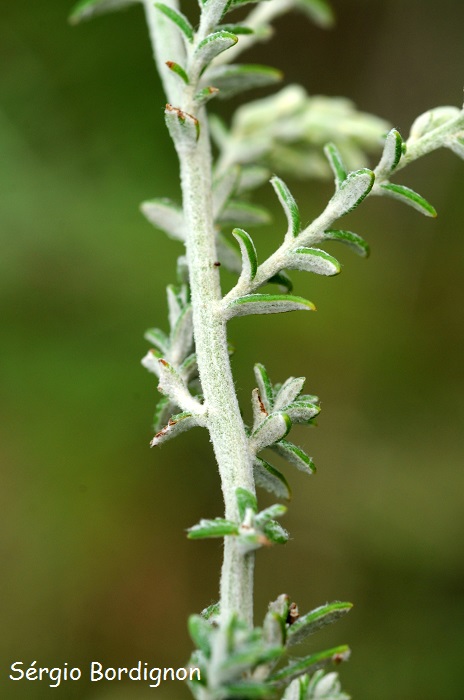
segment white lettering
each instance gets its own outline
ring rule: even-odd
[[[80,679],[82,674],[80,669],[76,667],[75,667],[70,670],[70,676],[71,680],[75,681]]]
[[[62,672],[60,668],[56,667],[49,670],[49,676],[50,680],[55,682],[55,684],[49,683],[50,687],[54,688],[59,686],[61,682],[61,678]]]
[[[129,678],[134,681],[140,681],[141,679],[141,662],[139,661],[136,667],[131,668],[129,671]],[[133,672],[135,672],[135,678],[133,673]]]
[[[189,680],[193,680],[193,677],[195,673],[196,675],[196,680],[200,681],[201,679],[200,669],[196,667],[189,669],[190,673],[189,674]]]
[[[160,685],[161,677],[161,669],[159,668],[152,668],[149,673],[149,677],[151,681],[154,681],[154,683],[149,685],[151,686],[149,687],[155,688],[159,686]]]
[[[18,662],[13,663],[10,668],[12,672],[18,673],[20,675],[17,677],[15,677],[10,674],[9,677],[12,680],[16,681],[20,680],[24,678],[24,672],[21,668],[17,668],[18,666],[22,666],[24,662]]]
[[[33,661],[30,666],[26,672],[26,676],[27,680],[37,680],[37,675],[38,673],[36,668],[34,667],[37,662],[38,661]]]
[[[91,662],[90,669],[90,678],[91,682],[95,682],[99,681],[103,679],[102,666],[102,664],[98,662]]]
[[[186,679],[188,674],[187,671],[188,670],[184,668],[180,668],[176,670],[176,676],[177,680],[182,680],[182,681]]]

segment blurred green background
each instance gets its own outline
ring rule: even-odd
[[[154,196],[178,196],[177,163],[163,123],[163,102],[140,7],[71,29],[65,21],[70,6],[63,0],[3,3],[1,24],[0,169],[1,434],[1,634],[0,694],[2,698],[76,698],[102,700],[190,697],[182,683],[168,683],[154,691],[142,685],[67,683],[53,690],[45,683],[7,681],[10,663],[85,666],[92,659],[113,666],[145,661],[157,666],[182,666],[190,651],[185,618],[216,599],[221,544],[187,542],[184,530],[200,518],[222,514],[218,479],[206,433],[195,430],[153,452],[148,447],[157,382],[139,364],[148,347],[141,336],[149,325],[166,326],[165,285],[174,280],[178,245],[153,229],[138,213],[138,202]],[[360,700],[455,700],[462,697],[463,601],[463,287],[464,163],[444,150],[409,168],[405,180],[435,204],[440,218],[432,221],[395,202],[371,199],[352,215],[348,225],[369,240],[373,253],[367,262],[337,248],[345,269],[337,279],[319,279],[295,273],[296,292],[317,303],[317,314],[243,318],[229,325],[236,349],[233,364],[240,400],[248,413],[254,361],[265,362],[275,382],[300,373],[308,377],[307,389],[322,396],[323,409],[317,430],[296,430],[295,439],[314,456],[319,472],[311,480],[289,473],[295,497],[284,523],[293,537],[286,547],[257,554],[256,615],[259,622],[269,600],[286,591],[306,610],[332,599],[353,600],[356,607],[347,619],[315,638],[308,650],[348,641],[355,654],[341,671],[344,687]],[[294,14],[277,23],[277,39],[253,51],[249,58],[285,69],[286,82],[301,82],[310,94],[347,95],[362,109],[386,117],[406,135],[414,116],[434,106],[462,102],[464,4],[459,1],[334,0],[338,26],[326,33]],[[306,221],[318,213],[330,195],[330,184],[290,182]],[[255,233],[258,249],[270,250],[280,238],[283,221],[267,186],[257,198],[275,208],[278,225]],[[218,106],[225,118],[233,105]]]

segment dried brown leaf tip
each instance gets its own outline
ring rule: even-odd
[[[287,616],[287,621],[286,619],[287,624],[292,625],[300,616],[299,610],[297,604],[294,602],[292,602],[289,607],[288,613]]]

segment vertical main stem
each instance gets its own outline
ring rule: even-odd
[[[212,209],[211,157],[205,115],[201,120],[201,136],[196,149],[180,155],[184,213],[187,224],[187,252],[192,300],[195,343],[202,389],[208,413],[208,427],[219,469],[225,505],[225,518],[237,521],[239,517],[236,500],[236,488],[241,487],[255,493],[251,459],[234,386],[227,345],[226,324],[222,316],[220,306],[221,294],[216,254]],[[238,550],[236,539],[230,536],[225,538],[224,555],[220,586],[221,614],[225,620],[231,613],[237,613],[251,625],[253,618],[253,581],[254,555],[250,553],[244,555]]]
[[[172,105],[197,116],[200,120],[201,134],[195,148],[178,149],[180,164],[184,214],[187,231],[186,243],[193,312],[194,338],[201,384],[207,411],[207,424],[219,469],[227,519],[238,521],[239,515],[236,500],[236,489],[240,487],[255,493],[252,461],[236,395],[230,364],[227,342],[226,323],[220,310],[221,292],[216,252],[212,202],[212,161],[206,111],[195,114],[192,102],[192,85],[180,90],[178,77],[165,69],[165,62],[172,59],[172,49],[179,51],[177,29],[173,23],[165,22],[150,0],[144,1],[155,57],[168,99]],[[232,614],[237,614],[252,627],[253,621],[253,588],[254,554],[240,552],[235,538],[229,535],[225,540],[220,587],[220,600],[221,616],[225,621]],[[167,0],[172,8],[177,8],[177,0]]]

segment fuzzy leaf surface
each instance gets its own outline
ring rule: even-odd
[[[168,199],[163,198],[144,201],[140,207],[141,211],[149,222],[164,232],[170,237],[174,239],[183,241],[185,238],[185,225],[182,207]]]
[[[305,377],[290,377],[282,385],[276,395],[274,405],[274,410],[280,410],[289,405],[298,397],[302,390],[305,382]]]
[[[406,204],[407,204],[426,216],[435,218],[437,215],[435,208],[424,198],[413,190],[405,186],[396,184],[389,183],[380,185],[383,194],[385,194]]]
[[[203,519],[197,524],[187,530],[189,539],[198,539],[219,537],[223,537],[229,535],[238,535],[238,525],[231,521],[221,518],[217,518],[213,520]]]
[[[395,170],[403,154],[403,140],[400,134],[396,129],[392,129],[387,135],[382,155],[378,165],[374,170],[376,177],[386,178]]]
[[[240,316],[252,314],[260,314],[288,312],[298,310],[316,310],[313,303],[300,297],[288,295],[262,294],[250,294],[238,298],[228,304],[225,309],[225,314],[226,320],[235,316]]]
[[[288,229],[286,237],[297,237],[300,231],[300,216],[298,207],[294,198],[284,181],[275,176],[271,180],[272,185],[284,210],[288,223]]]
[[[290,664],[271,675],[270,680],[275,683],[288,682],[306,673],[310,673],[326,665],[331,662],[338,663],[347,659],[350,652],[347,645],[342,645],[337,647],[310,655]]]
[[[298,618],[290,627],[287,634],[288,644],[291,645],[298,644],[306,638],[325,626],[333,623],[348,613],[353,607],[351,603],[337,601],[317,608],[306,614]]]
[[[108,12],[121,9],[127,6],[133,5],[141,0],[81,0],[81,2],[77,3],[70,14],[69,21],[72,24],[76,24],[83,20],[91,19],[94,16]]]
[[[230,199],[224,209],[218,217],[218,222],[222,224],[238,224],[252,226],[263,225],[270,222],[271,218],[268,210],[261,206],[238,200]]]
[[[187,40],[188,42],[192,42],[194,37],[194,30],[188,18],[179,11],[163,3],[155,2],[155,7],[172,21],[179,29]]]
[[[277,412],[269,415],[253,432],[250,437],[250,448],[254,453],[258,453],[266,447],[275,443],[285,437],[291,428],[291,421],[288,415],[282,412]]]
[[[238,40],[237,36],[228,31],[220,30],[209,35],[202,40],[195,51],[195,58],[203,67],[208,65],[216,56],[235,45]],[[215,87],[221,88],[215,83]]]
[[[307,474],[311,474],[315,472],[315,467],[311,459],[301,448],[286,440],[280,440],[280,441],[272,445],[271,448],[291,464],[301,471],[305,472]]]
[[[320,249],[304,247],[300,247],[288,253],[286,266],[292,269],[307,271],[326,276],[333,276],[339,274],[341,270],[340,263],[332,256]]]
[[[355,233],[345,230],[326,230],[323,237],[327,240],[334,240],[343,243],[352,248],[353,251],[362,257],[368,257],[370,253],[369,247],[362,237]]]
[[[213,85],[219,89],[219,99],[225,99],[231,97],[245,90],[261,87],[277,83],[282,79],[282,74],[279,70],[266,66],[251,64],[229,64],[231,65],[213,66],[204,74],[209,84]]]
[[[256,363],[254,367],[254,373],[257,382],[260,396],[265,408],[268,413],[272,412],[274,404],[274,394],[272,384],[266,369],[262,363]]]
[[[168,423],[155,435],[150,444],[151,447],[157,446],[187,430],[198,425],[196,418],[188,411],[172,416]]]
[[[239,228],[236,228],[231,232],[239,244],[242,258],[242,271],[241,278],[247,282],[251,282],[254,278],[256,274],[258,265],[256,249],[252,239],[248,233],[244,230]]]
[[[375,178],[373,171],[366,169],[361,169],[350,173],[347,177],[341,184],[339,188],[331,200],[331,204],[338,219],[356,208],[370,192],[374,184]]]
[[[290,500],[291,496],[291,491],[287,481],[284,475],[262,458],[255,457],[254,462],[254,473],[255,481],[258,486],[275,495],[279,498]]]
[[[324,152],[328,160],[334,176],[336,189],[338,189],[347,177],[347,171],[338,148],[333,143],[329,143],[324,148]]]

